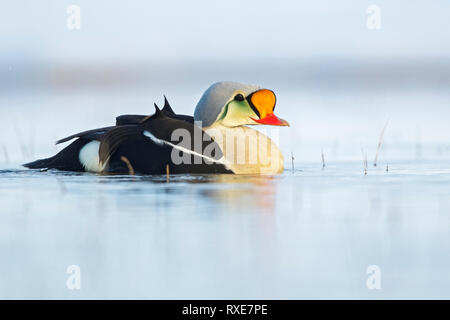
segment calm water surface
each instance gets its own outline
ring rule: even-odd
[[[390,164],[389,169],[369,167],[368,175],[364,176],[362,162],[331,162],[323,171],[320,163],[296,163],[294,170],[287,168],[284,174],[274,177],[242,177],[226,175],[194,176],[172,176],[168,182],[165,176],[109,176],[28,171],[15,166],[0,171],[0,298],[304,298],[450,298],[450,233],[450,170],[447,162],[397,162]],[[81,290],[69,290],[66,285],[67,277],[66,270],[69,265],[79,265],[81,272]],[[381,290],[369,290],[366,286],[368,265],[378,265],[381,270]]]

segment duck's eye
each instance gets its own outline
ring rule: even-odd
[[[241,94],[239,93],[235,95],[234,100],[238,101],[242,101],[244,100],[244,96]]]

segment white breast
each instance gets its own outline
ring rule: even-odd
[[[226,166],[232,170],[236,174],[247,174],[268,175],[282,173],[284,169],[284,159],[282,153],[271,139],[262,133],[251,128],[243,126],[237,127],[225,127],[220,125],[216,125],[208,128],[205,130],[214,140],[220,147],[224,155]]]
[[[99,153],[100,141],[92,141],[85,145],[80,151],[79,156],[79,160],[81,164],[82,164],[86,171],[98,173],[102,172],[105,168],[106,164],[100,165],[99,157]]]

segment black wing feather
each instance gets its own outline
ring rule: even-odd
[[[141,123],[147,116],[143,115],[123,115],[116,117],[116,126],[128,125],[137,124]]]
[[[111,127],[106,127],[95,129],[93,129],[74,134],[65,138],[61,139],[56,142],[56,144],[60,144],[71,140],[75,138],[84,138],[88,140],[98,140],[102,135],[116,127],[112,126],[109,126]]]
[[[142,127],[135,125],[122,125],[114,128],[103,135],[100,141],[99,154],[99,159],[101,163],[105,163],[118,148],[121,144],[130,139],[134,137],[140,137],[142,134]]]

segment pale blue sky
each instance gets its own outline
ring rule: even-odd
[[[386,57],[398,58],[437,57],[443,58],[450,57],[450,29],[448,19],[450,4],[448,0],[422,1],[283,1],[240,1],[236,0],[218,1],[79,1],[56,1],[8,0],[2,2],[0,13],[0,60],[22,58],[65,63],[75,61],[142,61],[147,62],[174,61],[181,63],[194,60],[249,60],[269,58],[294,59],[341,56],[361,58]],[[369,4],[377,4],[382,9],[382,30],[370,32],[366,27],[366,10]],[[78,4],[81,8],[81,31],[69,31],[66,26],[68,4]]]

